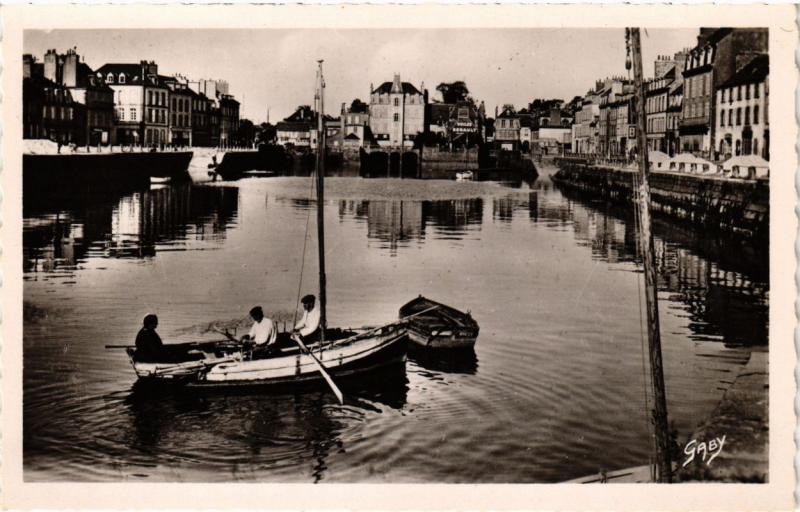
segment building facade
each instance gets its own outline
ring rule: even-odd
[[[690,51],[685,63],[683,73],[684,82],[680,138],[682,150],[713,159],[717,159],[715,143],[716,137],[715,132],[718,125],[715,106],[717,88],[728,81],[736,72],[741,62],[750,58],[755,54],[767,52],[767,29],[734,28],[702,28],[698,37],[698,44]]]
[[[206,147],[211,145],[211,110],[214,102],[210,100],[203,94],[198,93],[189,87],[191,98],[191,112],[192,118],[191,122],[192,138],[192,145]]]
[[[231,95],[226,93],[220,95],[219,100],[220,124],[219,145],[223,147],[228,147],[238,144],[237,140],[240,120],[239,116],[240,110],[240,103]]]
[[[717,124],[714,143],[719,159],[724,160],[736,156],[754,154],[769,160],[769,121],[768,117],[769,71],[769,56],[765,54],[754,58],[733,75],[730,79],[717,88],[715,105]]]
[[[573,152],[581,154],[593,154],[599,151],[600,108],[599,97],[599,92],[602,91],[602,82],[598,82],[594,90],[590,90],[584,97],[582,101],[580,110],[576,111],[571,133],[572,147]]]
[[[647,151],[655,151],[668,152],[667,129],[667,110],[669,106],[669,92],[674,78],[675,70],[674,66],[661,77],[648,81],[645,85],[645,103],[647,138]],[[659,60],[657,64],[665,61]]]
[[[179,147],[191,146],[194,144],[193,137],[193,102],[196,94],[188,86],[187,80],[181,77],[160,77],[163,82],[168,86],[170,92],[169,109],[169,124],[168,141],[171,145]]]
[[[418,89],[410,83],[400,81],[400,74],[395,74],[392,82],[385,82],[377,88],[371,88],[369,111],[369,124],[374,138],[380,146],[397,147],[412,147],[417,135],[425,131],[425,106],[427,102],[426,96]]]
[[[516,113],[515,108],[511,105],[505,105],[501,113],[496,116],[494,124],[494,141],[496,149],[511,151],[518,150],[520,146],[520,120]]]

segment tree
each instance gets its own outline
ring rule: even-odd
[[[253,122],[247,119],[241,119],[239,123],[238,129],[236,133],[236,139],[240,144],[245,145],[252,145],[255,138],[256,131]]]
[[[259,126],[258,133],[258,140],[263,143],[269,143],[274,142],[277,136],[277,132],[275,126],[269,123],[263,123]]]
[[[464,81],[457,81],[450,83],[440,83],[435,89],[441,93],[444,103],[455,104],[461,101],[471,101],[472,99],[469,95],[469,91]]]
[[[364,113],[368,112],[368,105],[360,100],[361,99],[356,98],[352,102],[350,106],[350,113]]]

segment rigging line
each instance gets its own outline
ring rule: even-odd
[[[299,280],[296,301],[292,326],[293,330],[297,322],[297,314],[300,304],[300,299],[302,287],[306,253],[311,212],[311,208],[307,208],[307,217],[305,227],[303,250],[301,257],[301,263]],[[314,178],[316,174],[315,172],[311,177],[308,195],[309,201],[311,200],[311,196],[313,192],[313,187],[315,182]]]
[[[639,310],[640,340],[642,363],[643,385],[645,408],[645,422],[648,434],[651,440],[655,443],[654,436],[651,429],[651,422],[648,390],[649,386],[647,377],[645,349],[644,340],[644,328],[642,310],[642,299],[641,280],[644,277],[637,272],[636,276],[637,288],[637,295]],[[640,226],[641,225],[640,214],[638,207],[641,200],[638,177],[634,173],[633,180],[635,197],[634,198],[634,222],[637,233],[637,253],[640,258],[643,258],[643,240],[641,239]]]

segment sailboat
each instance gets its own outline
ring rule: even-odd
[[[342,402],[342,395],[332,378],[361,374],[405,362],[407,350],[407,317],[378,327],[356,330],[328,329],[326,317],[326,286],[323,208],[324,204],[325,134],[324,121],[324,81],[321,59],[318,63],[316,101],[318,108],[318,151],[316,165],[317,191],[317,229],[319,253],[319,284],[320,340],[306,346],[299,337],[285,335],[279,340],[277,353],[262,357],[253,357],[234,339],[216,344],[198,344],[186,347],[193,360],[162,362],[137,362],[133,347],[125,347],[138,378],[153,381],[170,381],[193,387],[248,386],[277,385],[292,386],[324,380]]]

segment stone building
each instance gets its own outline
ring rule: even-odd
[[[620,77],[613,77],[604,79],[601,89],[597,93],[599,101],[598,135],[597,152],[606,156],[610,156],[617,153],[616,149],[611,147],[615,144],[611,144],[616,140],[616,111],[612,112],[612,106],[614,106],[623,93],[623,88],[628,87],[629,82],[624,80]]]
[[[767,52],[768,29],[732,28],[701,28],[697,45],[690,50],[683,69],[684,81],[680,138],[682,151],[690,152],[711,158],[715,158],[713,145],[717,125],[715,103],[715,92],[718,86],[725,83],[736,73],[738,61],[745,57]]]
[[[169,120],[168,116],[169,102],[169,88],[158,75],[158,66],[152,61],[140,61],[140,64],[128,64],[112,63],[101,66],[95,73],[98,79],[103,80],[114,92],[115,122],[113,139],[115,143],[126,144],[160,145],[168,142]]]
[[[675,69],[674,65],[661,76],[649,81],[645,85],[645,101],[647,144],[648,151],[655,151],[668,152],[667,141],[667,110],[669,106],[669,91],[674,81]],[[658,60],[656,64],[664,62]]]
[[[520,120],[513,106],[514,105],[504,105],[502,112],[495,116],[494,129],[494,142],[497,149],[511,151],[518,150],[520,146]]]
[[[203,94],[196,92],[190,88],[188,90],[191,96],[191,112],[192,118],[191,122],[192,140],[192,145],[197,146],[211,146],[211,110],[215,103]]]
[[[372,136],[369,124],[369,106],[359,101],[355,101],[349,106],[342,102],[340,118],[342,126],[340,133],[340,146],[344,148],[358,148],[368,146],[372,143]]]
[[[376,88],[370,87],[369,124],[373,135],[379,146],[398,147],[411,147],[417,135],[425,131],[425,114],[427,99],[426,95],[409,82],[401,82],[399,74],[395,74],[392,82],[385,82]]]
[[[227,147],[238,143],[237,139],[240,119],[240,104],[231,94],[220,94],[218,101],[220,118],[219,145],[223,147]]]
[[[572,151],[581,154],[593,154],[599,152],[599,144],[600,94],[604,87],[602,80],[595,83],[595,88],[587,92],[582,101],[580,110],[576,110],[574,123],[571,128]]]
[[[726,160],[733,156],[754,154],[769,160],[769,121],[768,117],[769,71],[769,56],[764,54],[751,59],[726,81],[717,88],[715,107],[717,124],[714,143],[719,159]]]
[[[168,142],[174,146],[182,147],[194,145],[192,125],[193,121],[193,112],[192,103],[195,98],[195,93],[188,87],[188,81],[184,78],[179,76],[171,77],[162,76],[160,78],[168,87],[170,91],[169,114],[169,125]]]
[[[75,49],[70,49],[64,54],[58,54],[56,50],[52,49],[46,52],[43,64],[37,64],[31,55],[23,55],[23,75],[29,78],[34,75],[67,89],[65,94],[56,94],[56,97],[68,97],[72,105],[67,109],[73,114],[69,121],[76,126],[68,130],[71,135],[71,142],[81,145],[88,144],[93,145],[110,143],[114,124],[114,105],[113,90],[95,76],[91,68],[81,60]],[[28,83],[28,89],[37,84],[51,90],[53,86],[37,79]],[[62,127],[58,130],[64,133],[65,123],[57,123]],[[52,122],[47,123],[53,126]]]

